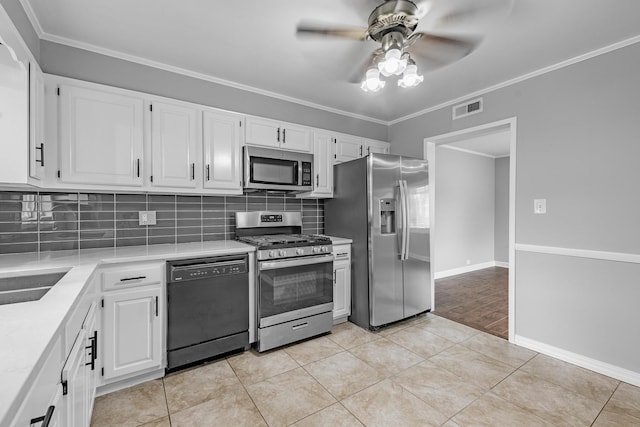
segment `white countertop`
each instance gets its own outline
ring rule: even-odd
[[[324,236],[329,238],[332,240],[332,244],[334,245],[345,244],[349,244],[353,243],[353,240],[348,238],[339,237],[324,235]]]
[[[98,249],[19,254],[0,255],[0,277],[6,277],[68,270],[67,274],[48,292],[38,301],[4,305],[0,306],[0,396],[0,426],[8,425],[17,412],[37,372],[37,368],[46,355],[56,334],[64,327],[75,303],[99,265],[127,262],[158,261],[251,252],[255,251],[254,247],[235,241],[212,241],[214,242],[137,246],[109,249]]]

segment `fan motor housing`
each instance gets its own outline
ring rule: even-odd
[[[368,31],[369,36],[374,40],[380,42],[387,33],[391,32],[402,33],[403,37],[407,37],[416,29],[418,22],[418,18],[417,14],[418,10],[417,6],[412,2],[408,0],[387,0],[373,11],[369,17],[368,24],[369,24]]]

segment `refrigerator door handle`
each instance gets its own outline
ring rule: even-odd
[[[409,225],[409,220],[410,212],[408,196],[408,186],[406,180],[402,180],[402,185],[404,186],[403,197],[403,203],[404,201],[403,210],[404,217],[403,224],[403,230],[404,242],[405,242],[403,250],[403,260],[407,260],[409,257],[410,238]]]
[[[405,256],[406,240],[407,237],[406,232],[406,221],[407,217],[406,212],[406,204],[405,189],[404,180],[399,180],[398,185],[400,192],[400,198],[399,203],[400,211],[399,216],[401,223],[397,228],[399,235],[399,245],[400,259],[401,261],[405,260]]]

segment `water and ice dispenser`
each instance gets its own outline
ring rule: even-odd
[[[396,226],[396,200],[392,198],[390,199],[380,199],[379,204],[379,210],[380,222],[381,234],[396,234],[395,224]]]

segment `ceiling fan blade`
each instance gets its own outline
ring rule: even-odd
[[[449,11],[438,17],[435,27],[443,27],[461,25],[470,25],[476,23],[486,23],[509,11],[513,4],[513,0],[492,0],[481,2],[473,2],[471,6],[461,9]]]
[[[477,46],[481,42],[481,37],[475,37],[469,36],[461,37],[441,36],[423,32],[415,33],[408,39],[406,44],[411,54],[425,59],[430,62],[432,68],[443,66],[456,61],[470,54]]]
[[[312,23],[301,23],[297,25],[296,34],[299,36],[326,36],[356,40],[366,40],[368,36],[367,29],[360,27],[336,27],[328,24]]]
[[[374,64],[378,56],[382,54],[382,49],[377,49],[372,53],[364,60],[360,62],[357,66],[353,67],[348,76],[348,81],[351,83],[355,83],[360,84],[363,80],[368,69],[370,67]]]

